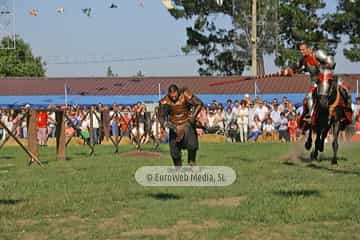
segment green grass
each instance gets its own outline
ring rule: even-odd
[[[55,148],[40,149],[40,159],[46,163],[44,169],[34,165],[27,167],[25,154],[17,147],[4,147],[0,153],[0,239],[160,239],[360,239],[360,233],[360,151],[359,145],[341,146],[339,153],[339,166],[331,166],[329,161],[307,163],[289,155],[299,154],[299,146],[289,144],[202,144],[198,156],[200,165],[218,165],[232,167],[238,175],[235,183],[226,187],[144,187],[137,184],[134,178],[135,170],[142,166],[171,165],[167,144],[161,146],[162,156],[157,158],[144,158],[124,157],[114,154],[112,146],[96,146],[96,154],[92,157],[88,157],[88,148],[80,146],[73,146],[68,149],[69,161],[55,161]],[[219,204],[198,204],[199,202],[214,199],[229,199],[242,196],[239,204],[230,206]],[[132,146],[121,146],[121,152],[133,150]],[[331,157],[331,151],[322,154],[323,159]],[[309,153],[302,152],[303,157]]]

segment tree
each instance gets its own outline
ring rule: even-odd
[[[200,75],[228,75],[241,74],[246,66],[251,65],[251,0],[242,0],[222,1],[222,5],[218,5],[215,0],[175,0],[175,8],[168,11],[177,19],[195,19],[194,26],[186,28],[187,38],[186,46],[182,50],[186,53],[194,51],[200,54],[198,61]],[[299,54],[296,48],[297,43],[306,42],[311,46],[333,51],[337,45],[336,39],[330,38],[328,32],[321,27],[324,22],[323,16],[318,12],[327,5],[324,0],[257,0],[257,48],[258,74],[264,73],[263,62],[264,55],[274,53],[276,54],[275,62],[276,66],[284,66],[298,60]],[[233,24],[229,27],[223,27],[215,21],[218,15],[230,17]]]
[[[15,43],[16,49],[0,49],[0,77],[41,77],[45,76],[45,64],[40,57],[35,57],[32,53],[30,46],[26,43],[18,36],[16,36]],[[12,42],[8,37],[4,37],[1,41],[1,45],[5,48]]]
[[[144,75],[140,69],[136,74],[137,77],[144,77]]]
[[[278,52],[274,63],[278,66],[285,66],[298,60],[299,54],[296,48],[297,43],[304,42],[308,44],[309,46],[324,49],[328,51],[333,51],[337,46],[336,41],[332,41],[329,37],[327,33],[322,27],[322,16],[318,14],[318,10],[325,8],[326,4],[323,0],[298,0],[294,1],[284,0],[280,0],[279,17],[279,43]]]
[[[251,1],[236,0],[230,1],[224,1],[219,6],[216,1],[212,0],[195,1],[191,0],[174,0],[176,8],[168,11],[177,19],[183,18],[188,19],[195,19],[194,26],[186,29],[188,39],[186,45],[181,49],[186,53],[194,51],[200,54],[200,58],[197,61],[200,66],[198,71],[200,75],[241,75],[245,67],[251,64],[251,23],[250,19]],[[276,8],[275,0],[263,0],[258,6],[258,22],[263,24],[258,25],[258,46],[259,66],[263,66],[263,55],[273,51],[275,44],[275,36],[276,31],[274,31],[275,24],[274,20]],[[217,16],[225,16],[230,17],[232,22],[231,26],[222,26],[216,23]],[[262,67],[260,72],[264,71]]]
[[[327,15],[326,21],[323,25],[323,28],[333,34],[334,38],[340,41],[341,37],[340,35],[343,34],[348,38],[347,40],[348,46],[343,50],[345,57],[351,61],[360,61],[360,6],[360,1],[356,0],[339,0],[337,9],[336,13]]]
[[[113,72],[111,67],[109,66],[108,65],[107,70],[106,76],[109,77],[114,77],[115,75]]]

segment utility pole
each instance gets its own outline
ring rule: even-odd
[[[253,76],[256,76],[257,74],[257,0],[252,0],[252,29],[251,38],[252,56],[252,72]]]

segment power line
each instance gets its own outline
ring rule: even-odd
[[[100,64],[105,63],[124,62],[128,62],[145,61],[149,61],[165,59],[196,56],[198,54],[186,54],[188,55],[180,54],[174,54],[174,55],[154,56],[146,57],[126,58],[121,58],[103,59],[105,58],[90,60],[73,60],[57,61],[53,61],[44,59],[47,65],[66,65],[85,64]]]

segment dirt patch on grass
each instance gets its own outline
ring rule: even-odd
[[[104,231],[108,231],[112,229],[118,229],[116,230],[126,229],[127,225],[122,220],[122,219],[114,217],[115,218],[107,218],[99,220],[98,223],[97,228]]]
[[[48,238],[48,236],[43,233],[35,232],[31,232],[33,233],[24,233],[22,237],[21,238],[21,239],[26,240],[47,240]]]
[[[203,231],[209,229],[218,228],[222,226],[221,224],[214,220],[209,220],[204,222],[200,224],[195,224],[189,221],[185,220],[179,220],[176,224],[170,227],[166,228],[148,228],[130,231],[122,233],[123,236],[129,236],[127,237],[136,236],[146,235],[149,236],[159,236],[174,235],[178,235],[181,230],[182,233],[186,233],[189,234],[193,231]]]
[[[125,157],[149,157],[147,158],[156,157],[160,157],[161,155],[162,154],[158,152],[142,151],[128,151],[130,152],[120,153],[120,156]]]
[[[282,162],[287,163],[291,163],[296,162],[303,161],[308,158],[310,153],[305,150],[304,143],[305,142],[300,141],[292,144],[287,152],[283,152],[285,153],[279,157],[279,160]]]
[[[240,196],[238,197],[230,197],[215,199],[208,199],[197,202],[196,204],[200,205],[217,206],[235,207],[240,205],[245,199],[246,201],[246,196]]]

